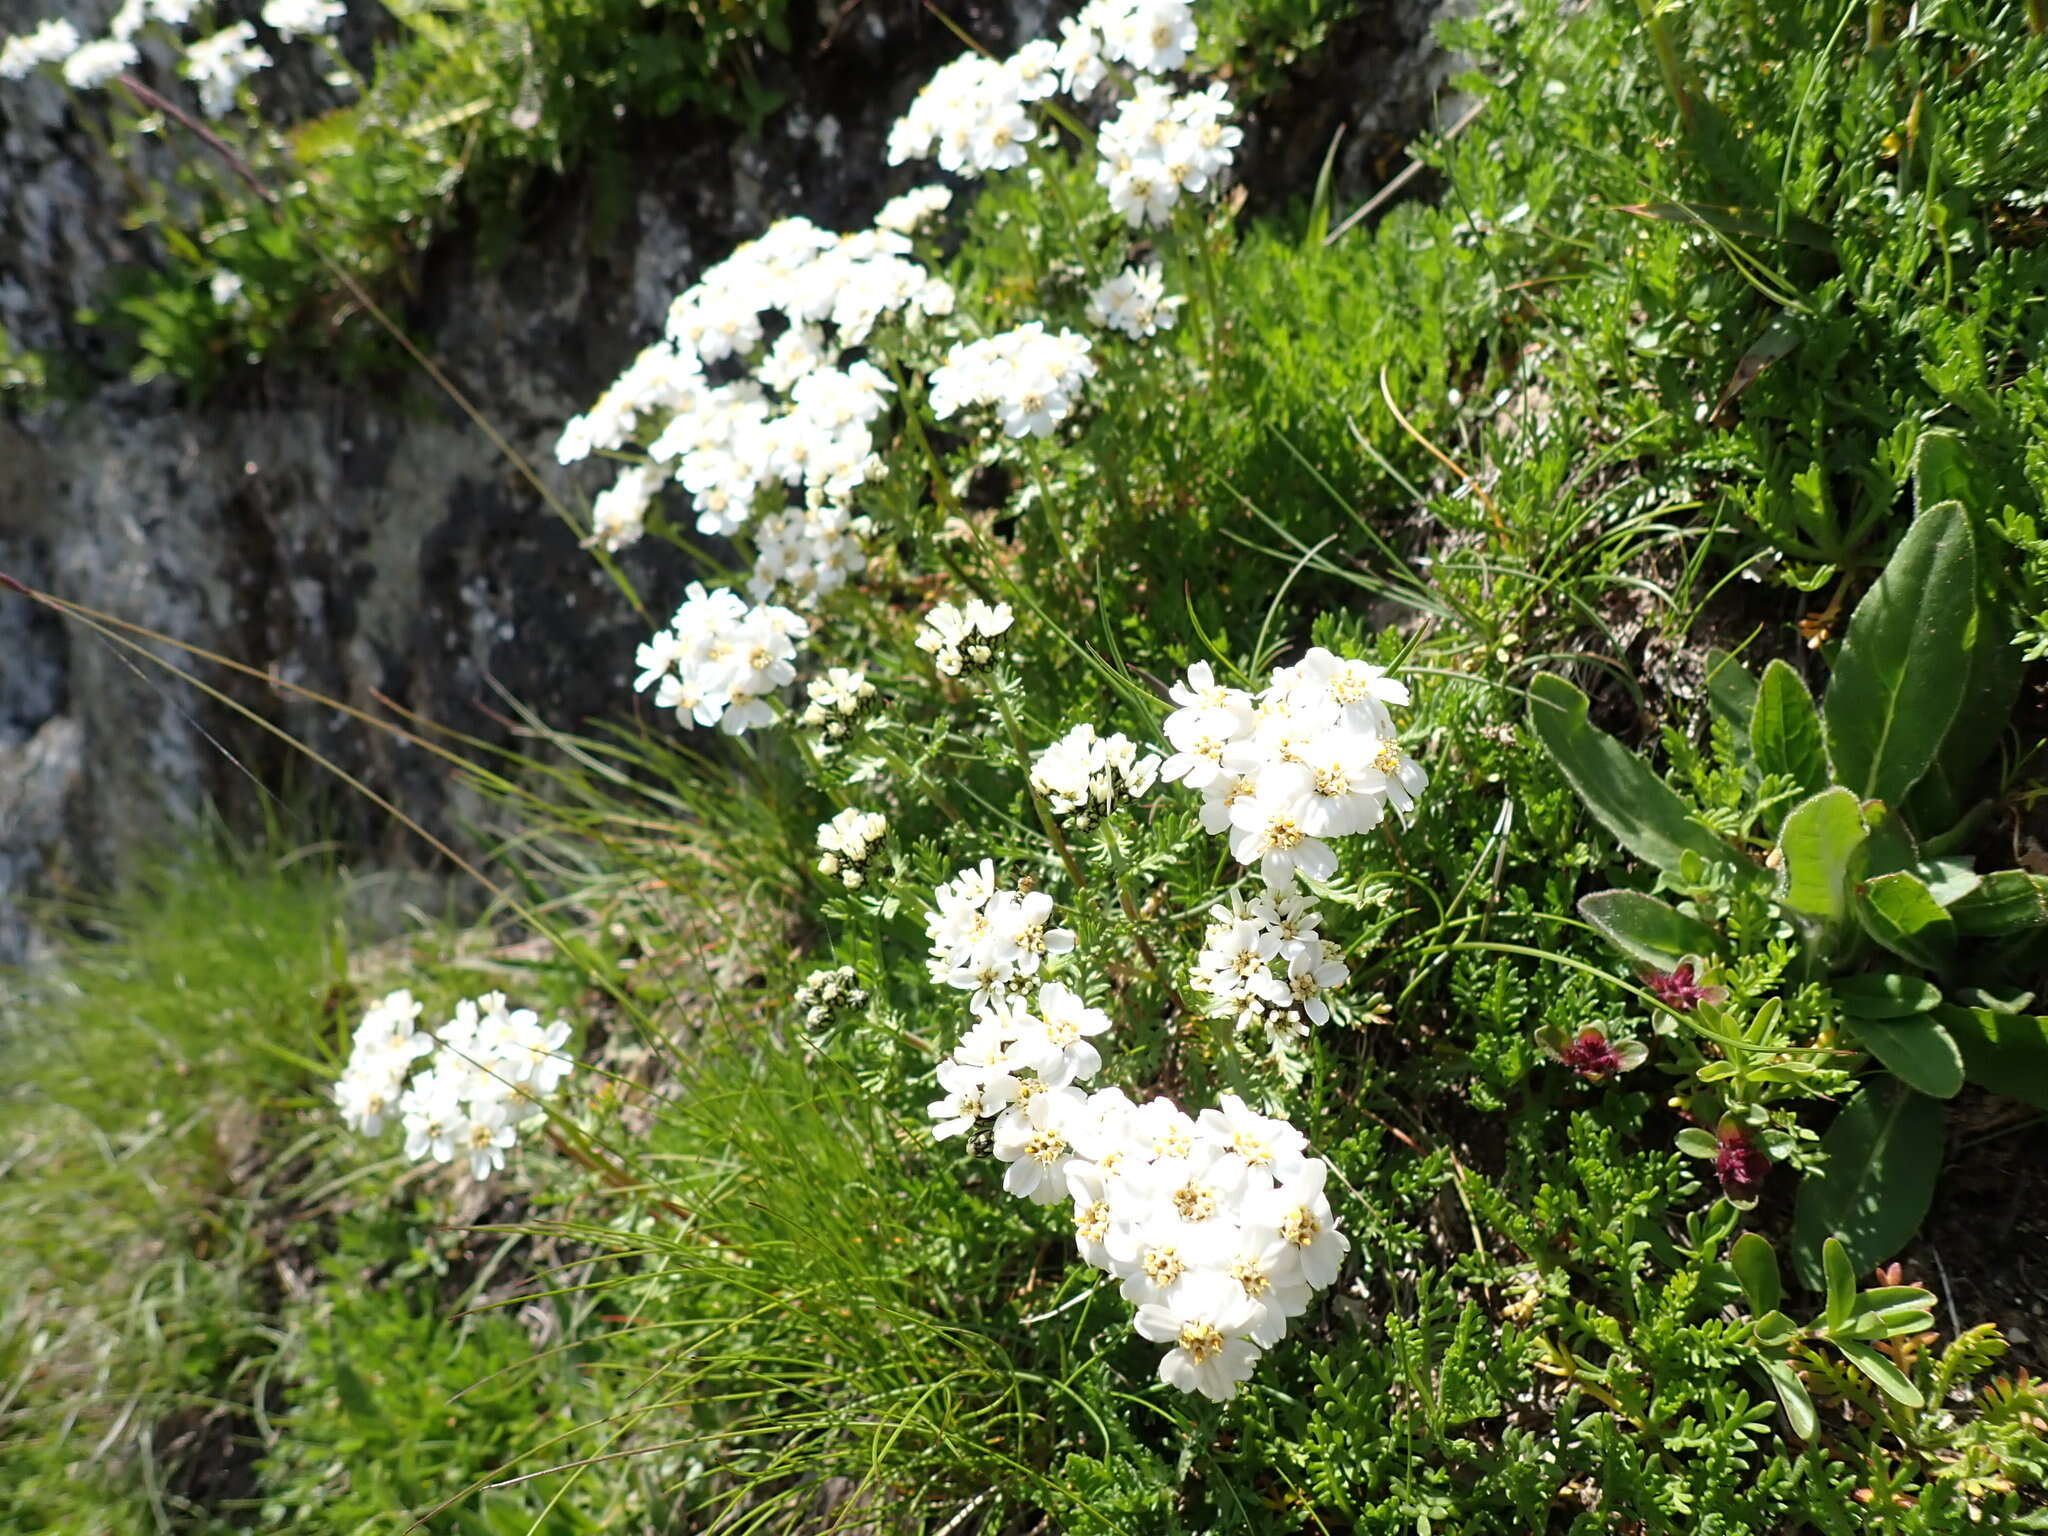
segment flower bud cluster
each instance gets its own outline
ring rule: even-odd
[[[804,619],[787,609],[766,604],[750,608],[736,593],[723,589],[711,593],[694,581],[670,624],[637,649],[636,664],[643,669],[633,685],[642,694],[653,688],[656,707],[675,709],[679,719],[735,735],[773,721],[768,696],[793,680],[797,643],[809,633]]]
[[[834,666],[808,684],[808,702],[800,717],[802,726],[818,731],[827,745],[836,746],[847,740],[856,724],[877,705],[879,694],[862,672]]]
[[[944,421],[966,407],[993,406],[1007,437],[1046,437],[1071,414],[1081,386],[1098,372],[1088,339],[1068,329],[1048,335],[1042,322],[1032,321],[1009,331],[953,347],[944,363],[929,376],[929,400],[935,416]]]
[[[1004,1001],[1038,975],[1046,960],[1072,950],[1076,937],[1072,931],[1050,926],[1054,905],[1046,892],[998,889],[993,861],[985,859],[934,889],[934,907],[926,915],[926,929],[932,945],[927,969],[935,982],[973,993],[972,1005],[980,1010]]]
[[[1271,1036],[1307,1034],[1309,1026],[1326,1023],[1330,1016],[1329,994],[1350,980],[1340,947],[1317,932],[1321,915],[1311,897],[1300,893],[1265,894],[1248,904],[1235,903],[1213,907],[1192,977],[1193,984],[1210,998],[1215,1014],[1235,1019],[1241,1029],[1264,1029]]]
[[[1005,602],[991,605],[974,598],[962,608],[941,602],[928,612],[914,639],[918,647],[933,656],[936,668],[943,676],[956,677],[984,670],[993,665],[998,653],[994,642],[1013,626],[1013,613]]]
[[[857,973],[850,965],[834,968],[813,970],[795,992],[793,1000],[803,1015],[806,1026],[813,1031],[825,1029],[840,1014],[864,1009],[869,1001],[869,994],[858,985]]]
[[[1090,724],[1082,723],[1036,757],[1029,780],[1033,791],[1048,800],[1054,814],[1076,830],[1087,830],[1106,818],[1120,803],[1148,792],[1157,781],[1162,760],[1155,754],[1143,753],[1122,732],[1101,738]]]
[[[1142,1337],[1172,1346],[1159,1362],[1159,1376],[1171,1386],[1227,1401],[1320,1289],[1334,1283],[1349,1246],[1323,1191],[1328,1165],[1307,1155],[1304,1135],[1283,1121],[1255,1113],[1234,1096],[1192,1118],[1163,1096],[1139,1106],[1117,1087],[1083,1092],[1103,1064],[1095,1039],[1108,1032],[1110,1019],[1060,982],[1045,982],[1030,1007],[1015,993],[976,1007],[976,1020],[935,1073],[943,1095],[928,1106],[935,1138],[986,1136],[1009,1194],[1047,1206],[1069,1203],[1079,1255],[1118,1281]]]
[[[849,889],[860,889],[865,883],[865,868],[888,831],[888,819],[880,813],[846,808],[818,828],[817,840],[821,853],[817,868],[826,878],[837,878]]]
[[[1133,339],[1145,339],[1176,325],[1176,312],[1186,301],[1183,296],[1166,297],[1162,269],[1156,261],[1144,266],[1129,266],[1099,285],[1089,296],[1086,314],[1092,324],[1120,332]]]
[[[454,1017],[431,1033],[417,1028],[422,1006],[406,991],[396,991],[372,1006],[355,1032],[351,1058],[333,1093],[345,1124],[363,1135],[377,1135],[388,1117],[397,1116],[405,1133],[405,1156],[447,1164],[462,1155],[478,1181],[504,1166],[505,1152],[517,1143],[519,1127],[545,1114],[543,1105],[575,1065],[563,1048],[572,1030],[565,1020],[543,1025],[533,1010],[510,1010],[502,992],[458,1002]]]
[[[1174,751],[1161,768],[1162,777],[1202,793],[1201,823],[1211,834],[1228,834],[1233,857],[1246,866],[1256,866],[1270,891],[1293,890],[1297,871],[1319,881],[1330,879],[1338,868],[1330,840],[1371,831],[1390,804],[1405,817],[1428,783],[1424,771],[1400,750],[1387,705],[1409,703],[1409,690],[1374,664],[1344,658],[1317,646],[1296,666],[1275,670],[1269,686],[1257,695],[1217,684],[1208,663],[1197,663],[1169,695],[1178,707],[1163,724]]]

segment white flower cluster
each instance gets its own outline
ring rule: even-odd
[[[799,719],[802,726],[819,731],[827,747],[840,745],[848,739],[855,724],[875,707],[880,694],[862,672],[833,666],[808,684],[808,702]]]
[[[1098,179],[1113,209],[1133,225],[1164,225],[1182,194],[1209,191],[1230,168],[1243,133],[1226,122],[1233,110],[1221,83],[1183,96],[1155,77],[1186,66],[1198,39],[1192,8],[1186,0],[1091,0],[1076,17],[1061,23],[1061,41],[1033,40],[1004,62],[967,54],[938,70],[891,131],[887,145],[890,164],[934,157],[945,170],[970,177],[1023,165],[1041,132],[1029,104],[1064,90],[1078,100],[1094,95],[1108,79],[1112,63],[1128,67],[1134,92],[1098,135]]]
[[[1098,372],[1088,339],[1068,329],[1048,335],[1042,322],[1032,321],[1006,332],[953,347],[946,360],[929,378],[929,398],[934,414],[943,421],[967,406],[993,405],[1008,437],[1046,437],[1070,414],[1081,386]]]
[[[338,0],[267,0],[260,13],[264,22],[288,42],[304,37],[320,36],[329,33],[345,14],[347,8]]]
[[[1007,61],[994,61],[970,52],[942,67],[921,90],[904,116],[892,126],[887,142],[887,163],[898,166],[907,160],[936,158],[942,170],[968,177],[1021,166],[1039,130],[1026,104],[1058,92],[1061,83],[1051,64],[1051,44],[1031,44]]]
[[[1218,182],[1231,165],[1243,131],[1226,122],[1234,110],[1220,82],[1201,92],[1176,96],[1167,85],[1150,80],[1138,82],[1136,93],[1098,135],[1097,183],[1105,189],[1112,209],[1131,226],[1164,226],[1183,193],[1202,193]]]
[[[556,444],[556,456],[564,465],[638,443],[655,466],[630,468],[594,509],[593,539],[617,550],[642,536],[647,509],[659,487],[672,479],[690,496],[698,532],[717,538],[752,528],[758,556],[751,590],[758,600],[785,586],[807,603],[836,589],[866,565],[860,542],[869,525],[853,511],[854,494],[882,469],[872,431],[895,386],[873,363],[843,358],[843,349],[863,346],[884,316],[901,313],[917,319],[952,312],[953,290],[912,259],[907,234],[880,228],[842,236],[795,217],[778,223],[713,266],[671,304],[664,341],[644,349],[588,412],[569,421]],[[738,375],[716,383],[711,370],[735,365]]]
[[[189,45],[178,72],[195,86],[203,110],[211,117],[221,117],[233,107],[237,90],[246,79],[274,64],[271,54],[257,43],[254,27],[249,22],[238,22]]]
[[[1263,1028],[1270,1036],[1307,1034],[1308,1026],[1326,1024],[1331,1013],[1327,995],[1350,980],[1339,946],[1318,933],[1321,915],[1312,898],[1297,892],[1263,895],[1247,905],[1235,902],[1213,908],[1191,980],[1212,1000],[1216,1014],[1234,1018],[1241,1028]]]
[[[849,889],[858,889],[865,884],[865,869],[888,831],[888,819],[880,813],[846,808],[818,828],[817,840],[821,853],[817,868],[826,878],[837,878]]]
[[[1162,777],[1202,793],[1201,823],[1212,834],[1229,834],[1232,855],[1243,865],[1256,865],[1270,891],[1293,889],[1297,871],[1319,881],[1335,875],[1338,859],[1328,840],[1372,831],[1390,804],[1405,817],[1428,783],[1423,769],[1400,751],[1387,705],[1409,703],[1409,690],[1378,665],[1342,658],[1317,646],[1295,666],[1276,670],[1260,695],[1217,684],[1208,663],[1197,663],[1169,695],[1178,708],[1165,720],[1165,735],[1175,750],[1162,766]]]
[[[63,64],[82,46],[83,40],[76,27],[63,18],[46,18],[31,32],[9,37],[0,47],[0,79],[23,80],[44,64]]]
[[[725,589],[711,592],[693,581],[669,625],[637,649],[636,664],[643,669],[633,685],[642,694],[653,688],[656,707],[675,709],[679,719],[734,735],[770,723],[775,716],[767,698],[793,679],[797,643],[809,633],[805,620],[788,609],[764,604],[750,608],[737,594]]]
[[[566,1020],[543,1025],[533,1010],[510,1010],[502,992],[460,1001],[453,1018],[431,1033],[417,1028],[422,1005],[404,990],[389,994],[370,1008],[355,1032],[350,1060],[333,1093],[345,1124],[361,1134],[375,1136],[394,1115],[405,1129],[405,1156],[448,1164],[459,1154],[467,1158],[472,1176],[480,1181],[504,1166],[505,1152],[517,1143],[519,1126],[544,1114],[542,1101],[553,1095],[575,1064],[563,1049],[571,1032]],[[428,1065],[415,1071],[415,1063],[431,1055]]]
[[[953,677],[985,669],[994,663],[998,652],[993,642],[1012,627],[1014,615],[1006,603],[988,604],[976,598],[961,608],[943,601],[928,612],[914,639],[919,648],[934,656],[935,667],[943,676]]]
[[[1046,960],[1071,951],[1077,938],[1072,931],[1050,926],[1054,904],[1046,892],[998,889],[993,861],[985,859],[934,889],[934,907],[925,918],[931,947],[928,969],[933,981],[973,993],[972,1006],[979,1010],[995,1007],[1038,976]]]
[[[1167,297],[1161,267],[1156,261],[1144,267],[1130,266],[1101,284],[1091,293],[1087,306],[1087,318],[1094,324],[1120,332],[1133,339],[1145,339],[1176,325],[1176,311],[1187,301],[1182,296]]]
[[[841,1013],[865,1009],[869,1000],[867,992],[858,985],[857,973],[850,965],[834,968],[813,970],[794,994],[793,1001],[803,1014],[806,1026],[814,1031],[824,1029]]]
[[[1349,1247],[1323,1191],[1328,1166],[1307,1155],[1304,1135],[1285,1122],[1255,1113],[1232,1095],[1194,1119],[1163,1096],[1139,1106],[1117,1087],[1083,1093],[1103,1063],[1094,1039],[1109,1031],[1110,1018],[1059,982],[1046,982],[1030,1007],[1016,994],[977,1008],[977,1019],[936,1072],[943,1096],[928,1106],[937,1139],[979,1132],[985,1119],[1007,1193],[1047,1206],[1069,1201],[1080,1257],[1119,1281],[1123,1297],[1138,1308],[1134,1326],[1143,1337],[1173,1346],[1159,1361],[1160,1379],[1182,1390],[1227,1401],[1320,1289],[1334,1283]],[[947,921],[941,887],[942,908],[927,921]]]
[[[930,219],[951,206],[953,195],[951,189],[941,184],[931,184],[908,191],[886,202],[876,215],[875,224],[877,228],[903,235],[912,235]]]
[[[1120,803],[1148,792],[1157,781],[1163,761],[1155,754],[1141,752],[1122,732],[1102,738],[1091,724],[1082,723],[1035,758],[1029,779],[1032,789],[1048,801],[1054,814],[1083,831],[1107,817]]]

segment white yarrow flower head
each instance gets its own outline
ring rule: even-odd
[[[1010,630],[1015,618],[1007,603],[990,604],[974,598],[961,608],[943,601],[930,610],[914,638],[918,647],[933,656],[936,668],[943,676],[956,677],[987,670],[999,657],[998,639]]]
[[[949,207],[954,197],[951,189],[941,184],[933,184],[911,190],[888,201],[876,215],[876,228],[904,235],[912,235],[929,220]]]
[[[866,884],[866,868],[888,832],[888,819],[880,813],[847,808],[819,826],[817,840],[821,853],[817,868],[827,879],[837,879],[849,889],[858,889]]]
[[[1007,332],[955,346],[929,379],[929,399],[935,415],[942,420],[970,407],[992,407],[1007,437],[1047,436],[1075,410],[1081,388],[1098,372],[1088,339],[1068,329],[1048,334],[1042,322],[1032,321]]]
[[[1004,1002],[1075,945],[1075,933],[1053,925],[1054,908],[1050,896],[1041,891],[997,888],[992,860],[984,860],[978,868],[965,869],[935,889],[932,908],[926,913],[926,930],[931,943],[929,970],[935,982],[973,993],[972,1004],[981,1010]]]
[[[262,21],[288,42],[303,38],[323,35],[331,31],[346,13],[346,7],[338,0],[267,0],[261,11]]]
[[[842,745],[850,736],[855,726],[878,705],[879,693],[862,672],[834,666],[807,685],[808,701],[799,719],[802,725],[819,733],[826,749]]]
[[[0,48],[0,79],[22,80],[44,64],[62,64],[85,45],[74,24],[60,18],[51,18],[41,22],[33,32],[10,37]]]
[[[613,485],[593,501],[591,540],[612,553],[638,542],[645,532],[645,516],[665,476],[653,466],[631,465],[623,470]]]
[[[1201,92],[1176,97],[1162,81],[1143,80],[1098,135],[1097,183],[1106,191],[1111,206],[1132,228],[1165,226],[1183,194],[1201,194],[1219,187],[1242,140],[1242,131],[1226,122],[1234,110],[1221,83]]]
[[[553,1096],[575,1065],[566,1048],[572,1029],[563,1019],[544,1025],[532,1010],[509,1008],[502,993],[461,1000],[452,1018],[432,1033],[417,1027],[423,1006],[403,989],[386,995],[369,1009],[353,1034],[353,1054],[333,1092],[344,1123],[361,1135],[377,1135],[394,1116],[403,1125],[407,1157],[451,1163],[461,1156],[478,1181],[504,1166],[505,1152],[516,1144],[519,1124],[542,1113],[542,1101]]]
[[[66,83],[76,90],[97,89],[124,71],[133,68],[139,61],[139,53],[129,41],[110,37],[84,43],[63,62],[62,73]]]
[[[1148,792],[1158,780],[1162,761],[1156,754],[1142,753],[1122,732],[1101,738],[1090,724],[1082,723],[1036,758],[1030,777],[1031,789],[1049,802],[1054,814],[1076,830],[1085,830],[1099,823],[1121,804]]]
[[[1176,324],[1176,311],[1187,302],[1183,296],[1166,296],[1161,266],[1156,261],[1144,267],[1130,266],[1101,284],[1091,293],[1086,312],[1091,323],[1117,331],[1133,339],[1146,339]]]
[[[774,712],[768,699],[794,679],[798,645],[808,634],[808,623],[789,609],[764,604],[752,607],[729,589],[710,591],[693,581],[669,626],[640,647],[635,660],[642,670],[634,685],[636,692],[653,690],[656,707],[674,709],[680,721],[736,734],[773,722]]]
[[[210,117],[221,117],[233,107],[237,90],[247,78],[273,65],[272,56],[257,43],[254,28],[249,22],[238,22],[188,46],[179,72],[197,88],[203,111]]]

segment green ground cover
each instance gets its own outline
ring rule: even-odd
[[[801,667],[861,666],[882,697],[839,743],[786,721],[725,738],[621,693],[615,730],[548,729],[533,760],[469,766],[503,808],[487,936],[363,918],[324,876],[210,875],[226,924],[144,896],[63,996],[21,1010],[34,1049],[0,1250],[30,1275],[8,1325],[0,1486],[24,1527],[541,1530],[1932,1532],[2048,1526],[2031,1195],[2048,1089],[2038,657],[2048,625],[2043,40],[2038,13],[1989,0],[1919,7],[1703,0],[1682,9],[1536,6],[1456,26],[1479,115],[1421,147],[1434,190],[1340,236],[1323,193],[1258,223],[1192,204],[1138,237],[1104,207],[1085,145],[988,180],[915,247],[958,295],[953,315],[879,330],[866,349],[893,375],[864,572],[820,601]],[[1321,1160],[1349,1254],[1226,1403],[1163,1384],[1126,1301],[1074,1254],[1075,1208],[1009,1198],[1001,1140],[932,1138],[933,1069],[970,1023],[966,992],[926,968],[934,888],[987,857],[1011,890],[1049,893],[1077,945],[1053,973],[1110,1018],[1100,1081],[1197,1109],[1231,1092],[1300,1129]],[[1255,691],[1314,646],[1387,667],[1408,687],[1397,743],[1430,777],[1413,815],[1348,838],[1312,889],[1345,971],[1329,1021],[1271,1035],[1214,1015],[1197,961],[1213,905],[1261,890],[1170,782],[1078,819],[1029,786],[1033,759],[1078,723],[1152,746],[1191,663]],[[438,1019],[488,986],[573,1019],[578,1069],[553,1121],[483,1185],[347,1134],[321,1099],[369,1002],[402,985]],[[955,339],[1071,324],[1142,237],[1187,305],[1150,341],[1098,335],[1080,407],[1049,436],[1006,439],[933,406],[927,381]],[[953,676],[917,640],[935,600],[1011,605],[992,667]],[[889,831],[857,887],[817,870],[819,824],[846,808],[885,813]],[[702,547],[679,501],[648,516],[720,585],[731,546]],[[846,966],[864,997],[812,1016],[795,999],[816,969]],[[46,1211],[114,1211],[104,1234]],[[235,1475],[194,1484],[194,1448]]]

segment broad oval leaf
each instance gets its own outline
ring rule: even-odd
[[[1889,1079],[1866,1084],[1842,1111],[1822,1139],[1827,1165],[1803,1179],[1796,1198],[1792,1253],[1802,1283],[1815,1290],[1823,1289],[1822,1244],[1830,1235],[1841,1239],[1856,1272],[1866,1272],[1897,1252],[1917,1232],[1931,1202],[1944,1151],[1946,1117],[1939,1102]]]
[[[1856,912],[1866,932],[1882,946],[1912,963],[1932,971],[1943,971],[1954,958],[1957,935],[1956,925],[1917,874],[1903,870],[1867,880],[1855,892]]]
[[[1879,577],[1853,612],[1822,707],[1824,735],[1837,780],[1864,797],[1898,805],[1933,763],[1958,713],[1978,626],[1974,538],[1962,504],[1950,501],[1922,508]]]
[[[1822,1254],[1825,1289],[1826,1326],[1831,1333],[1844,1328],[1854,1315],[1857,1289],[1854,1270],[1846,1248],[1837,1238],[1830,1237],[1824,1241]]]
[[[1667,971],[1688,956],[1708,956],[1720,949],[1718,936],[1704,923],[1645,893],[1617,889],[1588,894],[1577,903],[1582,916],[1617,948],[1637,962]]]
[[[1758,690],[1750,726],[1751,748],[1759,773],[1787,775],[1808,795],[1819,793],[1831,784],[1819,713],[1807,687],[1796,671],[1781,659],[1773,659],[1766,668]]]
[[[1909,1018],[1888,1020],[1854,1019],[1852,1027],[1859,1043],[1900,1080],[1923,1093],[1938,1099],[1952,1098],[1962,1088],[1965,1078],[1964,1059],[1953,1037],[1931,1015],[1921,1014]]]
[[[1856,1020],[1905,1018],[1927,1013],[1943,1001],[1939,989],[1923,978],[1895,973],[1862,973],[1835,978],[1829,986],[1846,1013]]]
[[[1688,851],[1709,863],[1746,871],[1749,867],[1730,845],[1693,819],[1685,802],[1633,752],[1611,736],[1590,725],[1588,697],[1562,676],[1540,672],[1530,685],[1528,717],[1532,731],[1591,812],[1627,850],[1670,875],[1677,876]]]
[[[1750,736],[1752,716],[1758,695],[1758,681],[1741,660],[1725,650],[1715,646],[1707,652],[1705,667],[1709,707],[1713,717],[1731,731],[1738,742],[1746,742]]]
[[[1973,889],[1957,897],[1947,910],[1960,933],[1971,937],[2005,937],[2048,927],[2048,878],[2013,868],[1985,875]]]
[[[2048,1017],[1997,1012],[1989,1009],[1941,1006],[1936,1015],[1960,1048],[1968,1081],[2042,1109],[2048,1109]]]
[[[1853,862],[1867,834],[1860,802],[1848,789],[1836,787],[1810,797],[1787,815],[1779,837],[1779,866],[1778,899],[1809,927],[1820,929],[1821,948],[1830,954],[1848,916]]]

